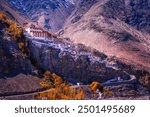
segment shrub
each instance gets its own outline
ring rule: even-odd
[[[84,99],[85,98],[85,94],[81,88],[79,88],[76,95],[75,96],[76,101],[77,100]]]
[[[141,79],[141,83],[145,86],[150,88],[150,75],[148,74],[144,74],[146,75],[143,75]]]
[[[24,47],[24,43],[23,42],[19,42],[18,45],[19,49],[23,49]]]

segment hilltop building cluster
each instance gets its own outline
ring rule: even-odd
[[[51,39],[51,38],[55,36],[53,35],[51,35],[53,34],[47,31],[42,28],[41,28],[38,26],[31,23],[25,23],[24,26],[25,32],[30,36],[35,39]]]

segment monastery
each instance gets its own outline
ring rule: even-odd
[[[27,23],[25,25],[24,23],[24,28],[27,34],[29,34],[32,38],[37,39],[48,39],[52,38],[52,34],[45,30],[33,24]]]

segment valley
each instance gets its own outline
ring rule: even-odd
[[[34,99],[34,96],[42,92],[43,88],[40,84],[43,80],[44,74],[47,70],[58,75],[72,87],[78,87],[79,82],[85,94],[86,99],[98,99],[98,94],[93,93],[88,86],[93,82],[99,82],[109,91],[113,92],[113,96],[105,96],[101,99],[149,99],[150,83],[150,35],[149,24],[150,22],[148,18],[150,15],[149,11],[150,5],[149,0],[146,1],[142,0],[128,0],[128,2],[124,0],[119,1],[113,0],[59,0],[55,1],[51,0],[47,0],[43,1],[39,0],[32,1],[28,0],[2,0],[2,4],[0,4],[0,12],[5,14],[4,20],[2,20],[3,15],[0,15],[0,56],[1,54],[0,63],[1,63],[0,70],[0,83],[4,85],[0,85],[0,97],[3,99]],[[20,30],[21,36],[14,36],[16,29],[12,29],[15,27]],[[11,27],[13,22],[15,23],[12,28]],[[46,88],[45,90],[51,90]]]

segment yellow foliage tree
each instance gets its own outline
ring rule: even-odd
[[[54,73],[52,74],[48,71],[46,71],[43,75],[43,76],[42,80],[44,80],[40,83],[42,87],[51,88],[47,91],[49,92],[42,92],[38,94],[39,95],[34,98],[39,99],[44,99],[57,100],[64,99],[62,100],[77,99],[84,99],[85,97],[85,95],[83,91],[80,87],[76,88],[75,88],[72,86],[70,86],[64,81],[63,80],[61,77]],[[45,97],[47,98],[44,98]]]
[[[7,29],[8,32],[13,35],[14,38],[20,38],[23,32],[21,28],[19,27],[18,26],[16,23],[11,23],[9,27]]]
[[[84,99],[85,98],[85,94],[81,88],[79,88],[76,95],[75,96],[76,101],[77,100]]]
[[[113,95],[113,92],[108,90],[109,89],[105,89],[102,85],[101,83],[97,82],[96,83],[95,81],[91,83],[90,86],[91,90],[94,92],[98,91],[102,93],[104,93],[108,96]]]
[[[60,86],[63,82],[62,78],[56,74],[54,72],[52,75],[54,82],[55,86]]]
[[[16,39],[19,38],[22,36],[23,32],[22,28],[21,28],[16,24],[18,23],[16,23],[11,20],[2,12],[0,12],[0,20],[7,29],[6,31],[11,34],[14,38],[14,39],[18,40]]]
[[[0,21],[2,24],[4,28],[5,32],[9,33],[12,37],[12,40],[17,42],[19,49],[21,50],[23,54],[27,54],[27,50],[28,52],[27,48],[27,44],[25,40],[25,38],[23,34],[23,30],[20,26],[19,28],[19,24],[16,23],[7,16],[4,12],[0,12]]]
[[[95,81],[91,83],[90,86],[91,90],[94,92],[95,92],[101,87],[102,87],[101,83],[97,82],[95,82]]]
[[[2,12],[0,12],[0,20],[2,23],[6,23],[7,21],[7,16]]]
[[[42,81],[43,80],[40,84],[42,87],[46,88],[50,88],[54,87],[54,83],[52,75],[49,71],[45,71],[45,73],[43,75]]]
[[[10,25],[13,21],[10,20],[5,14],[6,13],[0,12],[0,20],[3,24],[8,25]]]

